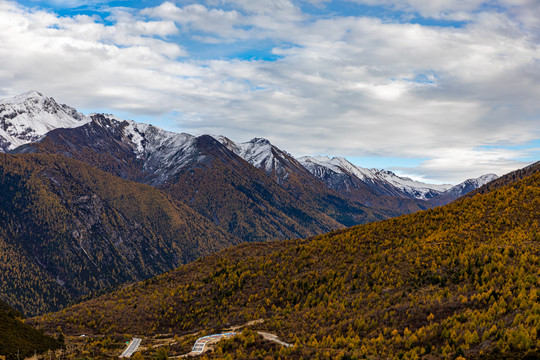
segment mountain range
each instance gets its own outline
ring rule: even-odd
[[[26,314],[37,314],[56,310],[80,297],[128,282],[145,279],[238,243],[308,237],[351,226],[389,218],[448,203],[497,177],[488,175],[454,186],[425,184],[398,176],[390,171],[360,168],[341,158],[313,157],[295,158],[261,137],[240,144],[222,136],[194,135],[166,131],[152,125],[133,122],[105,114],[85,115],[35,91],[0,101],[0,163],[2,196],[0,236],[1,257],[8,260],[1,263],[0,297]]]
[[[120,119],[111,115],[101,114],[84,115],[69,106],[59,104],[52,98],[46,97],[34,90],[10,99],[0,100],[0,139],[3,151],[15,153],[36,151],[58,153],[85,161],[122,177],[156,186],[171,182],[174,177],[192,163],[205,163],[206,151],[225,151],[209,139],[165,131],[153,126]],[[352,164],[344,158],[312,157],[307,156],[297,159],[273,145],[266,139],[256,138],[246,143],[238,143],[222,136],[211,136],[233,153],[255,167],[262,170],[277,183],[292,192],[302,193],[299,183],[306,184],[321,193],[320,183],[313,178],[321,179],[328,190],[334,190],[346,198],[358,202],[369,202],[366,191],[374,194],[416,200],[446,199],[437,201],[437,205],[450,201],[496,178],[495,174],[488,174],[476,179],[471,179],[455,186],[428,184],[398,176],[391,171],[362,168]],[[103,158],[96,158],[91,155],[112,157],[104,163]],[[234,157],[229,154],[226,161],[231,162]],[[429,202],[420,206],[430,207]],[[35,143],[29,146],[20,145]]]

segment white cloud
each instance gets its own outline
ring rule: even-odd
[[[177,23],[183,27],[183,32],[198,31],[211,34],[214,37],[209,37],[203,42],[216,42],[218,37],[220,41],[231,42],[240,39],[246,39],[250,37],[249,32],[241,28],[241,26],[248,25],[245,21],[244,16],[235,10],[227,11],[220,9],[210,9],[200,4],[192,4],[181,8],[168,1],[155,8],[142,10],[142,14],[164,19],[168,19]]]
[[[103,109],[155,116],[156,120],[172,111],[179,112],[179,130],[197,133],[221,133],[241,142],[257,136],[268,137],[279,146],[296,155],[320,153],[351,156],[382,156],[432,159],[413,170],[419,174],[438,178],[451,171],[466,179],[481,171],[502,173],[519,164],[517,159],[530,156],[518,151],[478,151],[479,147],[487,145],[505,146],[522,144],[540,138],[540,48],[535,33],[529,29],[536,24],[523,9],[534,9],[534,2],[523,0],[508,12],[477,11],[481,2],[420,2],[387,2],[388,6],[419,7],[427,14],[467,12],[470,22],[462,28],[431,27],[404,23],[391,23],[368,17],[332,17],[320,19],[304,14],[291,2],[283,0],[260,2],[215,0],[181,7],[169,2],[143,10],[113,9],[106,26],[99,18],[86,16],[60,17],[50,12],[26,9],[12,2],[0,2],[0,96],[6,96],[33,88],[82,109]],[[229,46],[269,39],[276,44],[272,52],[281,58],[276,61],[257,61],[237,59],[194,60],[180,39],[194,40],[196,36]],[[500,0],[506,6],[513,0]]]
[[[501,149],[447,149],[437,154],[431,159],[424,161],[421,165],[411,168],[396,168],[396,170],[401,170],[410,173],[420,175],[421,179],[450,181],[454,183],[460,182],[466,179],[478,177],[484,174],[495,172],[497,175],[501,176],[518,168],[524,167],[530,164],[529,162],[516,161],[516,156],[527,156],[526,152],[519,153],[519,152]],[[453,169],[452,173],[447,172],[449,168]],[[533,149],[533,151],[539,151],[540,149]]]
[[[288,21],[300,18],[302,15],[299,8],[294,5],[292,1],[288,0],[260,0],[256,1],[248,0],[208,0],[207,2],[212,5],[231,5],[236,6],[240,9],[250,14],[280,16],[283,20]]]
[[[110,2],[110,0],[31,0],[37,3],[42,1],[52,5],[59,8],[76,8],[84,6],[93,6]]]

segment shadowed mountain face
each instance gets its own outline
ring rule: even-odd
[[[0,200],[0,255],[4,260],[0,262],[0,297],[29,315],[59,309],[72,299],[119,284],[143,279],[168,271],[182,264],[238,243],[239,239],[226,233],[184,204],[174,200],[153,187],[125,180],[98,170],[80,162],[56,155],[14,155],[0,154],[0,186],[2,193]]]
[[[536,166],[509,175],[490,191],[461,199],[448,205],[397,218],[337,231],[310,239],[256,244],[243,244],[184,266],[165,275],[69,308],[64,312],[33,321],[51,330],[60,325],[69,332],[78,331],[81,327],[89,333],[110,333],[123,332],[151,335],[173,329],[179,334],[191,334],[197,331],[215,331],[261,318],[265,320],[259,327],[277,334],[286,341],[300,343],[286,355],[292,359],[323,357],[330,351],[336,355],[356,358],[412,358],[423,352],[437,358],[450,358],[460,353],[467,358],[494,358],[513,358],[512,354],[526,354],[537,349],[536,334],[538,324],[537,275],[539,270],[540,230],[538,219],[540,212],[540,173]],[[237,358],[248,359],[250,354],[237,351]]]
[[[223,226],[230,232],[248,241],[258,241],[273,238],[290,238],[306,236],[342,227],[343,225],[297,199],[258,169],[255,168],[233,153],[211,136],[197,137],[194,145],[197,150],[194,154],[193,161],[186,163],[183,169],[169,182],[160,187],[191,206],[209,219],[213,219],[215,223]]]

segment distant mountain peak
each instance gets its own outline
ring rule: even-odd
[[[484,182],[482,185],[487,183],[493,180],[498,178],[499,176],[493,173],[487,173],[489,174],[485,174],[477,178],[477,180]]]
[[[38,92],[33,90],[10,98],[0,100],[0,152],[5,152],[25,144],[41,140],[49,131],[59,128],[70,128],[80,126],[90,121],[90,118],[85,116],[69,106],[57,103],[54,98],[44,96]]]
[[[42,93],[39,92],[34,90],[31,90],[9,98],[2,99],[0,100],[0,104],[19,104],[27,101],[31,99],[36,99],[40,100],[45,98]]]
[[[342,157],[333,157],[331,158],[327,156],[305,156],[298,159],[306,168],[312,172],[317,168],[323,167],[328,169],[332,171],[337,174],[351,174],[362,180],[373,178],[373,174],[367,169],[360,167],[356,166],[346,159]],[[318,175],[321,175],[320,171]]]
[[[262,138],[254,138],[248,142],[250,143],[264,145],[271,145],[270,141],[268,139]]]
[[[223,136],[218,136],[214,138],[221,143],[231,151],[245,160],[254,166],[262,169],[269,173],[275,170],[276,162],[276,148],[271,144],[269,140],[262,138],[254,138],[247,142],[241,143],[237,143]]]

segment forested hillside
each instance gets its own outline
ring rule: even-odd
[[[540,261],[540,172],[536,172],[516,182],[509,180],[494,191],[459,200],[449,205],[393,219],[338,231],[306,240],[241,245],[179,268],[172,272],[67,309],[62,312],[34,319],[35,324],[52,331],[59,325],[67,332],[124,333],[147,335],[158,333],[186,334],[201,330],[215,331],[255,319],[265,319],[257,328],[276,333],[286,341],[297,344],[285,356],[280,350],[273,354],[288,358],[394,358],[417,359],[427,354],[439,358],[522,358],[539,347],[540,307],[538,300]],[[254,358],[245,346],[236,344],[233,358]]]
[[[19,312],[0,300],[0,355],[6,356],[8,360],[23,359],[32,355],[35,353],[39,354],[48,350],[58,349],[64,345],[61,337],[57,339],[48,336],[26,324],[21,321],[22,316]]]
[[[57,310],[72,299],[122,283],[144,279],[162,273],[199,257],[238,243],[239,239],[229,235],[183,204],[170,198],[153,187],[124,180],[77,161],[54,155],[13,155],[0,154],[0,271],[0,297],[28,315]]]

